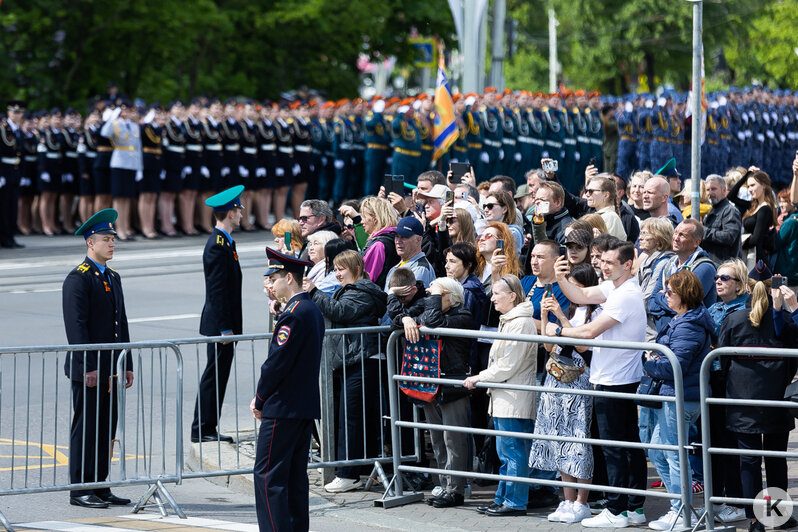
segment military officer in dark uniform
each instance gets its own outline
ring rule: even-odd
[[[318,384],[323,336],[325,328],[321,311],[302,288],[303,271],[312,264],[267,248],[268,268],[264,275],[270,279],[273,294],[285,304],[277,320],[267,359],[263,364],[255,396],[250,406],[255,418],[261,421],[257,443],[254,473],[256,508],[260,531],[307,531],[309,527],[307,459],[314,420],[320,418],[320,400]]]
[[[105,209],[95,214],[74,233],[86,239],[87,255],[83,262],[70,272],[64,281],[62,291],[63,315],[67,338],[69,344],[120,343],[129,342],[128,326],[120,275],[106,265],[113,258],[115,233],[112,225],[118,215],[114,209]],[[65,363],[65,374],[70,379],[73,405],[73,417],[71,426],[69,468],[71,484],[106,481],[110,464],[109,452],[117,424],[116,371],[120,350],[107,351],[73,351],[68,353]],[[95,489],[73,489],[70,493],[70,504],[92,508],[105,508],[111,505],[126,505],[131,501],[113,495],[108,487]],[[133,369],[132,356],[128,352],[125,362],[125,386],[130,387],[133,382]]]
[[[386,123],[383,112],[385,108],[385,100],[380,98],[374,101],[372,108],[366,115],[364,122],[364,129],[366,145],[365,158],[365,168],[364,191],[365,195],[373,195],[379,188],[379,183],[386,171],[386,161],[390,153],[391,141],[389,127]]]
[[[240,223],[243,207],[239,198],[245,186],[238,185],[208,198],[205,204],[212,208],[216,225],[207,242],[203,254],[206,297],[201,317],[200,333],[206,336],[224,336],[242,333],[242,275],[235,244],[231,234]],[[218,422],[235,351],[235,344],[231,342],[207,343],[207,363],[201,378],[191,431],[191,442],[233,441],[232,437],[218,433]]]
[[[17,218],[17,199],[19,184],[19,170],[21,162],[21,144],[18,140],[21,136],[20,127],[25,104],[17,100],[10,100],[8,104],[8,119],[0,121],[0,245],[4,248],[16,248],[25,246],[16,242],[15,237]]]

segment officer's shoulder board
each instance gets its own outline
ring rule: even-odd
[[[293,313],[296,309],[300,302],[298,301],[294,301],[294,302],[287,306],[285,310],[283,311],[288,314],[289,314]]]
[[[90,270],[90,265],[86,262],[82,263],[76,267],[76,269],[79,273],[84,274]]]
[[[215,244],[223,246],[228,246],[229,248],[230,244],[229,241],[221,234],[217,234]]]

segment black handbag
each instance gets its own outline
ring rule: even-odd
[[[638,386],[637,394],[646,395],[658,396],[664,380],[654,378],[644,373]],[[659,409],[663,406],[661,401],[650,401],[638,399],[634,399],[634,403],[640,406],[655,409]]]

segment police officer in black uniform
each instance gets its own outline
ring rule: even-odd
[[[20,127],[25,104],[18,100],[10,100],[7,105],[8,115],[7,119],[0,119],[0,247],[7,248],[21,248],[25,246],[15,241],[15,236],[17,220],[17,202],[19,183],[19,170],[21,162],[21,134]]]
[[[254,467],[254,482],[259,531],[307,531],[309,527],[307,459],[314,420],[320,417],[319,377],[322,343],[325,327],[321,311],[302,288],[304,269],[312,264],[267,248],[268,268],[265,274],[276,297],[285,303],[276,323],[267,359],[263,364],[255,396],[250,406],[255,418],[261,421]]]
[[[117,210],[105,209],[95,214],[74,233],[85,237],[88,251],[85,260],[69,273],[64,282],[62,291],[63,315],[67,338],[70,344],[115,343],[129,342],[128,326],[120,275],[107,266],[107,261],[113,258],[115,232],[112,225],[117,216]],[[68,353],[65,363],[65,375],[70,379],[73,405],[73,418],[71,427],[69,464],[70,482],[74,484],[105,481],[109,472],[111,444],[117,427],[116,369],[121,350],[73,351]],[[105,508],[111,505],[128,505],[130,500],[114,496],[108,488],[74,489],[70,491],[70,504],[92,508]],[[133,384],[132,357],[128,352],[125,363],[125,385],[129,388]]]
[[[200,333],[207,336],[223,336],[242,333],[242,275],[235,244],[231,234],[240,223],[243,209],[240,198],[245,186],[237,185],[208,198],[205,203],[212,208],[216,224],[214,229],[207,241],[203,254],[206,296],[201,318]],[[207,343],[207,363],[200,382],[191,433],[191,442],[233,441],[232,437],[218,433],[218,422],[236,347],[233,342]]]

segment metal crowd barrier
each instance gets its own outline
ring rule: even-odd
[[[385,368],[386,358],[380,346],[379,352],[334,372],[331,364],[330,339],[341,335],[341,358],[345,360],[348,343],[354,338],[362,340],[366,334],[381,334],[390,332],[390,327],[361,327],[357,328],[331,329],[326,331],[319,383],[321,395],[322,418],[317,424],[308,464],[309,469],[324,469],[324,483],[332,480],[334,468],[372,466],[375,462],[390,463],[394,459],[387,451],[388,435],[385,426],[389,419],[383,382],[387,383]],[[227,397],[235,397],[221,410],[218,431],[233,436],[236,442],[251,440],[257,445],[258,428],[249,408],[260,374],[260,367],[268,352],[271,333],[178,339],[171,341],[181,348],[188,361],[197,365],[187,370],[186,378],[195,378],[198,385],[206,362],[207,345],[225,341],[233,342],[235,351],[230,372]],[[241,448],[235,445],[235,458],[231,463],[224,460],[221,441],[217,440],[198,446],[198,461],[192,464],[191,471],[183,472],[183,478],[200,478],[252,474],[252,467],[241,465]],[[343,456],[337,456],[337,433],[335,405],[343,402],[342,419],[349,419],[351,407],[371,415],[359,415],[361,422],[356,434],[351,434],[348,425],[343,434],[345,442]],[[349,386],[340,386],[340,382],[353,377],[352,371],[360,374],[360,390],[351,391]],[[185,396],[186,419],[192,418],[196,398]],[[201,423],[203,417],[202,408],[198,408],[198,417]],[[219,398],[218,380],[216,382],[215,397]],[[414,457],[401,457],[408,461]],[[340,389],[336,398],[335,389]]]
[[[700,397],[702,436],[702,456],[705,482],[704,493],[706,512],[699,520],[696,526],[700,525],[703,520],[707,530],[733,531],[735,527],[720,527],[716,529],[714,525],[714,512],[711,503],[753,504],[755,499],[723,497],[713,495],[711,455],[716,454],[743,456],[798,458],[798,452],[762,450],[749,450],[715,447],[711,445],[710,428],[710,405],[761,406],[779,408],[796,408],[796,403],[789,401],[746,399],[712,398],[710,393],[709,378],[712,364],[715,359],[723,355],[738,355],[776,357],[798,357],[798,349],[739,347],[723,347],[711,351],[702,362],[700,373]]]
[[[133,509],[138,512],[152,497],[165,516],[164,500],[180,515],[184,516],[163,483],[181,484],[183,444],[180,431],[182,404],[182,359],[179,349],[172,342],[155,342],[41,346],[0,348],[0,442],[5,448],[0,469],[0,495],[11,495],[149,484],[148,489]],[[81,482],[72,482],[69,474],[70,434],[74,412],[73,393],[83,394],[83,415],[95,417],[94,427],[85,422],[80,436],[82,448],[100,438],[100,432],[111,434],[113,430],[111,412],[115,400],[118,408],[118,430],[106,451],[111,460],[107,478],[99,478],[104,467],[95,456],[94,464],[87,464],[85,455],[81,456]],[[115,390],[111,378],[92,387],[73,390],[73,384],[64,373],[66,354],[71,351],[89,351],[85,357],[101,356],[100,351],[120,351]],[[125,389],[125,371],[131,369],[135,372],[132,388]],[[100,407],[109,413],[94,416],[87,409]],[[8,530],[13,530],[7,519],[0,512],[0,523]],[[127,354],[131,355],[133,368],[126,367]],[[86,469],[95,471],[87,479]]]
[[[393,441],[400,441],[400,427],[462,432],[463,433],[555,441],[576,442],[595,445],[609,445],[628,448],[653,449],[679,452],[681,494],[657,492],[636,489],[499,475],[473,472],[401,465],[398,455],[394,454],[394,475],[382,499],[374,502],[387,509],[423,499],[422,493],[403,494],[402,472],[426,473],[492,480],[501,480],[558,487],[586,488],[618,493],[674,499],[681,499],[685,525],[690,527],[693,511],[691,505],[691,488],[689,480],[689,464],[687,456],[687,429],[684,419],[684,394],[681,367],[678,360],[671,350],[659,344],[630,342],[616,342],[533,335],[511,335],[494,332],[453,329],[432,329],[422,326],[419,333],[434,336],[478,339],[483,338],[578,346],[607,347],[656,351],[667,357],[673,367],[675,396],[654,396],[605,391],[552,388],[540,386],[485,382],[481,381],[475,385],[480,388],[498,388],[525,391],[556,393],[625,399],[641,399],[676,403],[678,445],[657,444],[609,440],[592,438],[588,439],[543,435],[404,421],[400,419],[398,406],[399,386],[400,382],[429,382],[444,385],[463,385],[460,380],[397,376],[395,369],[399,361],[398,339],[404,335],[403,331],[395,331],[390,337],[388,345],[389,395]]]

